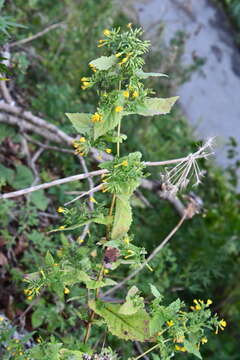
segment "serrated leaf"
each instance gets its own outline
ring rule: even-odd
[[[166,98],[150,98],[146,99],[144,103],[141,105],[139,105],[136,112],[140,115],[147,116],[160,115],[169,113],[172,107],[175,103],[178,100],[179,96],[174,96],[176,97]]]
[[[136,71],[136,74],[139,78],[144,79],[148,78],[149,77],[168,77],[168,75],[161,73],[150,72],[148,73],[142,71],[138,71],[137,73]]]
[[[187,352],[191,353],[200,359],[202,359],[202,357],[198,349],[197,345],[193,344],[187,340],[185,340],[184,343],[184,347],[186,348]]]
[[[93,124],[91,120],[91,118],[92,114],[82,113],[67,113],[65,114],[71,122],[74,127],[77,131],[78,133],[82,134],[86,134],[90,133],[91,129],[93,128]]]
[[[128,315],[120,314],[119,311],[121,305],[115,304],[106,303],[99,301],[90,301],[89,306],[94,312],[103,317],[107,325],[110,332],[114,335],[121,339],[128,340],[133,340],[143,342],[147,341],[151,341],[149,331],[149,323],[150,317],[144,309],[139,310],[136,314]]]
[[[117,63],[117,58],[113,55],[111,56],[103,56],[94,60],[90,62],[90,64],[99,70],[107,70],[113,66],[113,65]]]
[[[122,237],[123,236],[127,233],[130,227],[132,220],[132,212],[130,204],[129,196],[127,195],[117,195],[116,198],[116,205],[114,219],[111,237],[112,241]]]

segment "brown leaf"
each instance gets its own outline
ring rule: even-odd
[[[0,266],[3,266],[8,264],[8,261],[5,255],[1,252],[0,253]]]

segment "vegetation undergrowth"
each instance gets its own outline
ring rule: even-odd
[[[239,294],[236,279],[239,274],[239,263],[238,228],[239,218],[238,209],[239,199],[236,194],[227,184],[227,180],[220,170],[214,168],[202,160],[202,166],[208,171],[197,194],[204,200],[204,212],[185,223],[184,228],[177,233],[173,242],[162,250],[151,263],[152,272],[146,268],[136,278],[136,282],[144,297],[149,297],[149,283],[154,284],[165,299],[165,304],[171,304],[179,295],[189,305],[195,296],[205,298],[206,291],[214,300],[215,308],[226,316],[232,327],[218,337],[214,337],[204,346],[200,346],[205,358],[218,359],[237,359],[235,337],[237,333]],[[79,350],[79,333],[88,320],[86,310],[79,307],[79,298],[84,297],[85,288],[72,286],[70,294],[65,293],[64,298],[57,295],[57,291],[44,288],[37,302],[23,295],[22,275],[46,267],[43,258],[49,248],[57,264],[61,263],[62,254],[78,263],[80,257],[87,261],[86,250],[77,230],[69,236],[67,232],[46,234],[46,228],[50,229],[57,220],[56,207],[72,199],[71,191],[80,192],[87,188],[79,183],[73,183],[50,189],[46,192],[33,193],[26,202],[23,197],[12,201],[1,201],[1,254],[5,254],[5,264],[3,265],[1,286],[5,295],[1,297],[1,307],[6,309],[9,319],[17,319],[27,306],[32,306],[26,317],[25,329],[35,332],[33,341],[45,343],[52,334],[51,342],[44,347],[39,346],[39,352],[36,356],[48,359],[59,355],[60,342],[66,348],[81,351],[86,353],[90,351],[88,346],[82,344]],[[18,89],[25,88],[23,96],[29,98],[36,111],[46,114],[49,120],[59,124],[63,128],[72,133],[72,129],[63,118],[62,113],[69,111],[74,112],[81,106],[81,111],[95,111],[96,93],[95,89],[81,92],[79,101],[78,78],[91,75],[84,63],[97,54],[87,45],[95,43],[96,34],[88,27],[87,33],[92,36],[79,51],[86,58],[76,57],[81,63],[80,73],[76,61],[70,65],[64,76],[70,76],[74,67],[75,73],[70,89],[71,97],[67,93],[67,84],[71,81],[62,78],[62,72],[52,66],[52,58],[59,38],[50,32],[46,39],[40,39],[36,41],[37,53],[47,60],[43,63],[38,58],[20,70],[20,63],[13,69],[18,79],[15,85]],[[173,109],[172,115],[165,115],[163,119],[132,116],[127,118],[123,125],[129,140],[120,148],[123,156],[140,148],[144,159],[158,160],[167,158],[176,158],[193,151],[196,147],[191,134],[179,111]],[[134,208],[134,220],[130,231],[135,234],[134,243],[150,252],[176,223],[176,216],[170,205],[144,189],[143,194],[153,207],[149,207],[135,196],[131,200],[131,204]],[[1,182],[3,192],[28,186],[35,180],[26,160],[26,154],[21,151],[21,135],[9,127],[1,125]],[[58,176],[62,177],[79,171],[79,165],[72,155],[51,151],[51,159],[45,151],[38,162],[41,181],[49,181]],[[4,358],[21,358],[26,348],[27,339],[22,338],[19,343],[5,320],[2,335]],[[133,356],[133,347],[129,341],[123,342],[109,333],[105,342],[105,336],[100,328],[92,327],[90,345],[96,342],[101,335],[102,342],[110,345],[120,355]],[[99,236],[97,228],[93,224],[87,244],[93,248],[89,258],[97,263],[100,255],[98,250],[96,255],[94,237]],[[150,86],[167,96],[168,88],[164,87],[168,80],[163,77],[159,84],[153,79],[147,80]],[[117,269],[119,275],[115,278],[112,271],[106,275],[117,281],[127,275],[127,265]],[[69,52],[74,57],[75,50],[71,49],[71,41],[66,34],[69,49],[68,54],[61,49],[62,65],[69,56]],[[43,90],[34,93],[35,82],[34,77],[40,82],[46,96],[38,96]],[[102,28],[103,18],[113,21],[102,11],[98,29]],[[94,1],[81,11],[89,11],[92,5],[92,16],[95,16]],[[34,70],[39,60],[45,77],[41,77],[41,72]],[[95,197],[100,204],[106,197],[106,192]],[[153,177],[158,175],[158,168],[148,168]],[[54,78],[47,87],[43,84],[47,82],[50,71]],[[76,240],[76,250],[70,251],[72,239]],[[186,352],[176,351],[176,357],[188,356]],[[54,81],[61,85],[61,97],[59,97],[59,86],[52,88]],[[30,150],[33,154],[38,146],[31,144]],[[122,290],[116,293],[117,298],[123,299]],[[96,169],[96,164],[91,161],[86,162]],[[115,150],[115,145],[107,147],[102,148]],[[19,1],[18,12],[24,7]],[[24,58],[28,61],[32,59],[30,54]],[[28,20],[15,20],[26,24]],[[82,14],[81,26],[85,27]],[[53,218],[47,217],[46,213],[52,214]],[[67,214],[73,216],[77,219],[78,214]],[[219,286],[218,279],[221,279],[221,290]],[[86,209],[80,209],[83,216]],[[113,355],[110,350],[102,350]],[[36,1],[34,7],[39,11]],[[18,329],[20,323],[16,320]],[[158,359],[156,353],[153,358]],[[40,19],[46,21],[47,17]]]

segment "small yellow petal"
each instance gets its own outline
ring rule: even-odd
[[[103,34],[108,37],[111,33],[111,31],[107,29],[104,29]]]
[[[117,112],[117,113],[122,111],[123,109],[123,107],[121,106],[116,106],[115,108],[115,112]]]
[[[108,148],[104,150],[109,154],[113,151],[109,148]]]

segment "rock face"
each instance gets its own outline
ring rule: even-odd
[[[205,59],[205,63],[199,72],[194,73],[190,81],[180,86],[178,90],[182,107],[189,121],[196,130],[197,137],[206,138],[213,136],[219,137],[216,158],[220,165],[225,166],[232,162],[227,157],[225,145],[229,137],[234,137],[240,144],[240,104],[239,100],[240,88],[240,51],[236,48],[232,31],[224,14],[208,0],[197,1],[193,0],[121,0],[125,7],[131,4],[132,15],[135,11],[136,18],[146,31],[146,37],[154,39],[157,35],[157,28],[161,22],[164,23],[164,40],[168,43],[176,31],[181,30],[188,34],[183,60],[184,64],[191,64],[194,55]],[[237,150],[240,150],[239,144]]]

